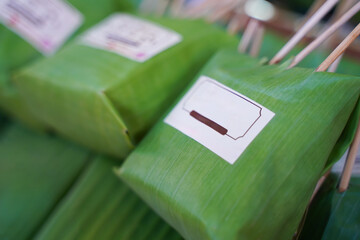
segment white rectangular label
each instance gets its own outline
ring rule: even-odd
[[[209,77],[201,76],[189,91],[176,106],[166,118],[165,122],[190,137],[197,141],[231,164],[235,162],[247,147],[270,121],[275,115],[274,113],[259,104]]]
[[[65,2],[61,0],[0,0],[0,20],[3,24],[23,38],[45,55],[50,55],[55,53],[82,23],[83,19],[81,13]]]
[[[88,31],[85,35],[82,40],[84,44],[97,48],[113,52],[128,58],[139,62],[143,62],[176,44],[182,40],[182,36],[175,32],[127,14],[114,14],[95,27]]]

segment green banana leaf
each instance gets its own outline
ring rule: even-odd
[[[342,194],[336,193],[333,198],[333,206],[332,213],[330,217],[322,239],[330,240],[331,239],[355,240],[360,238],[360,178],[353,178],[351,181],[351,186],[346,192]]]
[[[53,137],[33,133],[28,131],[17,125],[10,123],[0,130],[0,239],[13,240],[21,240],[30,239],[39,227],[47,218],[49,214],[69,188],[73,183],[86,164],[88,156],[87,152],[73,145]]]
[[[104,157],[94,157],[86,151],[54,137],[33,133],[15,124],[10,123],[4,127],[0,124],[0,239],[12,240],[33,239],[68,239],[85,240],[98,239],[106,240],[125,239],[137,240],[146,239],[181,239],[180,235],[169,226],[146,205],[124,184],[120,185],[118,180],[113,172],[113,167],[117,162]]]
[[[1,24],[0,25],[0,108],[7,112],[8,114],[29,126],[40,130],[43,126],[43,123],[32,114],[29,110],[12,82],[12,76],[16,70],[33,61],[42,57],[41,53],[39,52],[26,41],[16,34]],[[68,0],[68,2],[81,12],[84,17],[84,21],[82,25],[73,36],[75,36],[87,29],[115,11],[132,11],[134,8],[133,4],[127,0],[105,0],[101,1],[93,0]]]
[[[35,237],[38,240],[60,240],[64,239],[71,240],[121,240],[145,240],[150,239],[163,240],[181,239],[180,235],[167,224],[159,217],[146,205],[124,184],[120,184],[112,170],[116,162],[110,159],[102,157],[97,157],[80,177],[78,181],[52,214],[49,219],[43,226]]]
[[[9,79],[8,75],[4,72],[0,72],[0,107],[3,111],[7,113],[27,126],[40,131],[44,131],[44,125],[37,119],[33,115],[29,110],[23,100],[20,96],[16,87],[12,85],[12,83]]]
[[[40,61],[22,70],[16,77],[16,83],[22,95],[37,117],[54,128],[57,132],[70,139],[95,150],[122,158],[126,156],[133,147],[156,121],[202,66],[213,54],[219,47],[237,44],[237,39],[229,36],[222,30],[199,20],[190,20],[159,18],[146,18],[149,20],[174,31],[182,35],[182,41],[174,46],[162,52],[143,63],[139,63],[114,53],[93,48],[76,42],[59,53],[55,57]]]
[[[308,214],[302,231],[300,237],[301,240],[309,239],[330,240],[334,239],[349,240],[355,240],[360,238],[360,176],[355,176],[351,178],[349,189],[345,192],[340,194],[337,190],[337,185],[339,181],[339,176],[333,173],[328,178],[320,190],[310,206]]]
[[[350,142],[339,143],[340,135],[353,135],[353,129],[347,129],[352,132],[345,134],[343,131],[358,101],[360,89],[360,78],[347,75],[324,73],[314,73],[312,69],[298,68],[286,70],[287,65],[275,66],[261,66],[258,60],[239,54],[233,50],[225,50],[218,53],[199,74],[212,78],[273,111],[276,115],[246,149],[232,166],[217,155],[186,135],[161,121],[155,126],[118,171],[118,175],[142,198],[186,239],[291,239],[296,231],[318,180],[329,163],[334,147],[346,149]]]

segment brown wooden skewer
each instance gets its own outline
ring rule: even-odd
[[[170,11],[172,16],[177,17],[181,16],[183,12],[183,8],[185,3],[185,0],[173,0],[170,6]]]
[[[343,53],[342,55],[341,55],[335,60],[333,64],[331,64],[327,71],[330,72],[334,73],[334,71],[335,73],[344,55]]]
[[[263,24],[261,23],[260,23],[256,32],[255,35],[252,46],[250,50],[250,55],[254,57],[257,57],[259,54],[262,44],[264,38],[265,28]]]
[[[321,32],[323,32],[327,30],[329,26],[333,24],[338,20],[353,6],[357,4],[359,0],[341,0],[336,8],[334,13],[330,19],[323,27]],[[335,33],[326,40],[322,48],[327,49],[333,46],[335,46],[339,44],[341,37],[338,31],[335,32]],[[331,69],[335,69],[335,65],[334,67]]]
[[[327,0],[309,20],[285,45],[275,56],[272,60],[271,58],[270,64],[275,64],[279,62],[292,50],[308,32],[326,15],[335,5],[338,1],[339,0]]]
[[[330,20],[330,23],[333,23],[340,19],[342,15],[346,13],[352,6],[356,5],[357,2],[358,4],[358,0],[341,0],[338,6],[335,11],[334,15],[333,16]],[[335,45],[339,38],[339,34],[337,30],[330,38],[326,41],[328,46],[329,45],[331,46]],[[342,55],[328,68],[328,72],[336,72],[337,69],[342,59],[343,55]]]
[[[315,188],[311,197],[310,202],[311,203],[318,192],[328,176],[329,176],[331,171],[330,170],[328,171],[321,177],[317,183],[316,187]]]
[[[207,18],[209,22],[215,22],[221,19],[229,13],[240,4],[240,1],[236,0],[231,0],[233,1],[229,1],[222,4],[220,4],[220,6]]]
[[[228,25],[227,30],[229,34],[234,35],[238,32],[245,28],[247,22],[249,18],[246,14],[236,13],[235,14],[231,20],[230,21]]]
[[[259,20],[253,19],[252,17],[249,22],[247,27],[246,28],[241,41],[238,48],[239,52],[245,53],[249,46],[251,42],[251,40],[256,32],[256,31],[260,24]]]
[[[204,12],[206,12],[212,9],[218,5],[218,0],[204,0],[204,1],[193,7],[189,9],[185,12],[185,16],[190,17],[195,17],[195,18],[203,16]]]
[[[359,1],[357,0],[342,0],[339,2],[339,6],[336,9],[334,15],[330,20],[332,23],[339,19],[342,15],[346,12],[354,5]]]
[[[360,24],[358,24],[355,28],[340,44],[325,60],[316,70],[317,72],[326,71],[335,60],[341,55],[345,52],[345,51],[351,44],[360,34]]]
[[[321,34],[312,42],[305,48],[302,51],[296,55],[289,67],[290,68],[295,66],[300,62],[309,54],[314,50],[322,43],[324,42],[333,34],[344,24],[350,19],[357,13],[360,11],[360,2],[355,5],[340,18],[332,25],[325,31]]]
[[[156,0],[155,2],[152,0],[143,0],[141,3],[140,7],[140,11],[143,13],[148,14],[155,14],[159,16],[160,16],[164,15],[165,12],[169,3],[169,0]]]
[[[342,175],[339,186],[339,192],[343,192],[347,190],[348,188],[351,177],[353,167],[356,160],[356,157],[359,149],[360,141],[360,118],[358,124],[358,125],[355,137],[350,147],[346,162],[343,170]]]
[[[319,10],[319,8],[327,1],[325,0],[315,0],[312,4],[310,8],[306,14],[298,28],[299,29],[301,29],[306,23],[307,22],[308,22],[311,17],[312,16],[313,16],[315,12]]]
[[[220,18],[219,21],[225,24],[228,24],[232,18],[234,14],[234,13],[233,11],[229,11],[229,12]]]

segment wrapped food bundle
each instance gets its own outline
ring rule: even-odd
[[[80,177],[78,181],[52,214],[52,215],[36,235],[34,239],[41,240],[60,240],[64,239],[71,240],[112,240],[116,239],[127,240],[146,240],[151,239],[162,240],[181,240],[181,236],[152,211],[143,201],[124,184],[119,184],[119,181],[113,173],[112,169],[116,162],[110,159],[102,157],[96,157],[87,169]]]
[[[129,1],[123,0],[107,0],[103,1],[85,0],[71,0],[67,1],[51,0],[39,0],[31,1],[7,0],[1,2],[0,7],[0,107],[14,117],[19,119],[31,126],[39,128],[43,125],[29,111],[23,101],[20,97],[16,88],[11,81],[12,76],[16,70],[34,60],[39,58],[43,55],[53,55],[68,39],[95,24],[115,11],[125,10],[132,10],[133,6]]]
[[[134,240],[159,239],[181,239],[180,235],[167,224],[133,193],[125,184],[119,185],[119,181],[112,171],[115,161],[104,157],[93,156],[87,151],[52,136],[34,133],[10,122],[3,127],[0,124],[0,239],[14,240],[37,239],[74,239],[98,240],[128,239]]]
[[[88,159],[88,152],[64,141],[56,138],[39,134],[35,134],[17,125],[10,123],[2,127],[0,122],[0,230],[0,239],[15,240],[21,240],[30,239],[37,230],[40,225],[45,221],[58,202],[68,190],[84,167]]]
[[[134,145],[161,115],[196,73],[196,72],[219,47],[231,44],[236,44],[236,39],[229,36],[223,31],[200,20],[187,20],[160,18],[141,18],[126,14],[114,14],[90,30],[80,39],[67,47],[53,58],[45,59],[29,66],[21,71],[16,78],[16,83],[32,111],[40,119],[68,138],[99,151],[121,157],[125,157]]]
[[[223,50],[218,53],[200,73],[195,82],[163,121],[159,122],[129,157],[118,171],[118,175],[160,215],[186,239],[290,239],[296,231],[317,182],[324,171],[345,151],[352,139],[355,128],[346,127],[348,122],[353,123],[359,117],[357,105],[360,91],[360,78],[352,76],[314,71],[310,69],[298,68],[286,69],[287,65],[262,66],[257,60],[230,50]]]

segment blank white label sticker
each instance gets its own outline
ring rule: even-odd
[[[87,45],[97,48],[113,52],[128,58],[139,62],[143,62],[176,44],[182,41],[182,36],[173,31],[135,17],[125,14],[114,14],[94,28],[87,32],[83,38],[82,42]]]
[[[55,53],[82,23],[83,18],[80,12],[75,9],[64,1],[60,0],[0,0],[0,21],[8,28],[16,33],[31,44],[42,53],[45,55],[51,55]]]
[[[231,164],[237,160],[247,147],[271,120],[276,115],[263,106],[241,94],[210,78],[205,76],[201,76],[194,85],[170,113],[165,119],[166,123],[197,141]]]

